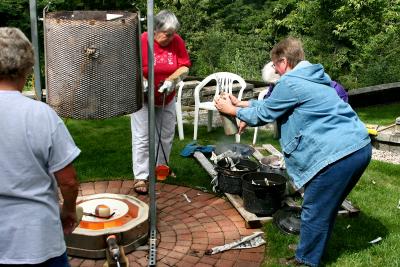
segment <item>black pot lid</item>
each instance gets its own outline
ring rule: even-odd
[[[234,143],[232,144],[220,144],[216,145],[215,152],[218,155],[230,150],[235,153],[239,154],[244,157],[248,157],[252,155],[255,151],[255,149],[254,148],[250,146],[245,144]]]
[[[277,211],[273,216],[273,220],[275,225],[277,226],[280,231],[286,234],[290,234],[297,235],[300,233],[301,217],[301,208],[299,207],[293,207],[285,206]]]

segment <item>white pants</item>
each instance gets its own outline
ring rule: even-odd
[[[149,140],[148,117],[148,104],[144,102],[142,109],[136,112],[131,114],[132,151],[133,174],[136,179],[148,179],[149,175]],[[165,105],[164,112],[161,107],[155,107],[156,132],[155,135],[155,154],[159,145],[158,131],[160,130],[161,119],[162,120],[161,143],[165,153],[166,160],[169,162],[169,158],[175,131],[176,118],[175,101],[175,97],[169,104]],[[166,163],[162,149],[160,144],[156,165],[166,164]]]

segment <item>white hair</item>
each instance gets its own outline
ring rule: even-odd
[[[262,79],[267,83],[274,84],[279,80],[280,76],[278,73],[277,75],[273,66],[273,62],[271,61],[264,66],[262,70]]]
[[[23,32],[17,28],[9,27],[0,27],[0,80],[11,80],[21,78],[30,73],[34,64],[34,55],[32,46],[30,42]]]
[[[166,31],[171,30],[176,31],[180,28],[180,24],[175,14],[167,10],[161,10],[155,17],[155,31]]]

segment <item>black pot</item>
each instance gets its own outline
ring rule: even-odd
[[[258,171],[259,165],[257,162],[247,159],[239,159],[239,162],[234,166],[239,170],[235,171],[232,171],[228,163],[223,160],[219,161],[215,169],[218,173],[218,189],[224,193],[228,193],[242,195],[242,175],[246,173]]]
[[[242,195],[243,199],[244,207],[247,211],[254,213],[259,216],[270,216],[282,206],[282,200],[286,187],[286,178],[282,175],[276,173],[266,172],[250,172],[252,173],[247,173],[242,176]]]

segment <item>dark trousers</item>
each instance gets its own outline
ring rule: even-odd
[[[52,258],[42,263],[36,264],[26,264],[8,265],[4,265],[0,264],[1,267],[17,267],[15,266],[22,267],[70,267],[70,266],[68,259],[67,254],[66,252],[61,255],[57,257]]]
[[[372,152],[372,147],[370,144],[324,168],[309,182],[304,186],[304,199],[302,207],[301,222],[300,239],[296,253],[296,259],[305,264],[311,266],[318,266],[331,234],[337,213],[342,203],[361,177],[370,161]]]

